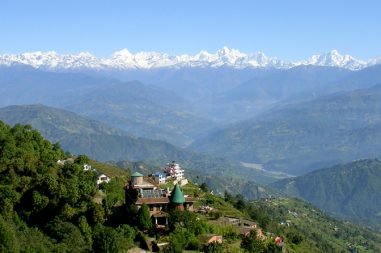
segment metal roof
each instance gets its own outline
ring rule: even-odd
[[[185,201],[184,195],[183,194],[178,184],[177,183],[171,193],[170,199],[171,203],[179,204],[183,204]]]
[[[132,177],[143,177],[143,174],[142,174],[138,172],[134,172],[131,176]]]

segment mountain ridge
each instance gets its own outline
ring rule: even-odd
[[[371,225],[381,227],[381,218],[380,214],[381,206],[381,199],[378,193],[381,189],[381,162],[376,159],[363,159],[349,163],[336,165],[332,167],[316,170],[307,174],[298,177],[287,179],[283,179],[270,185],[286,194],[303,199],[341,218],[350,219],[361,223],[364,222]]]
[[[50,51],[44,52],[40,51],[17,54],[6,54],[0,55],[0,65],[12,66],[17,64],[28,65],[38,69],[55,70],[79,70],[83,69],[106,70],[150,69],[159,68],[207,67],[217,68],[226,66],[239,69],[250,68],[291,68],[296,66],[305,65],[327,66],[344,68],[352,70],[357,70],[377,64],[381,63],[381,57],[373,58],[366,61],[357,59],[347,54],[342,55],[336,50],[321,54],[314,54],[307,59],[298,61],[290,62],[279,59],[276,57],[268,57],[263,52],[251,53],[243,53],[236,49],[232,49],[225,46],[214,54],[203,50],[194,55],[183,54],[179,55],[172,55],[152,51],[150,52],[138,52],[134,54],[127,49],[120,50],[113,53],[111,58],[99,58],[88,52],[81,52],[77,54],[59,54],[54,51]]]
[[[199,152],[206,152],[210,154],[223,154],[228,158],[245,162],[263,164],[267,170],[281,171],[295,175],[300,175],[319,168],[366,157],[380,157],[378,138],[380,134],[379,127],[381,123],[380,113],[381,107],[380,101],[381,93],[379,86],[374,86],[370,88],[332,94],[324,97],[296,104],[291,104],[272,109],[249,120],[238,122],[211,132],[207,135],[191,144],[189,148]]]
[[[160,87],[144,84],[138,81],[120,81],[114,78],[101,77],[82,73],[52,72],[35,69],[23,66],[25,67],[0,67],[0,107],[21,104],[42,104],[65,109],[90,118],[100,121],[117,128],[122,129],[132,135],[156,139],[162,139],[179,145],[183,145],[193,139],[192,135],[199,129],[203,129],[207,126],[212,125],[212,122],[195,111],[187,100],[176,95],[172,92]]]

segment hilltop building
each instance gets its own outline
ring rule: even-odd
[[[159,184],[165,184],[166,182],[166,178],[167,178],[166,174],[164,174],[160,172],[157,172],[153,174],[152,177],[154,178],[155,182],[157,182]]]
[[[184,171],[180,166],[179,164],[174,161],[171,161],[173,162],[167,164],[167,167],[162,170],[166,173],[167,177],[168,176],[175,180],[180,181],[184,179],[185,179],[184,172]]]
[[[176,184],[171,192],[168,188],[164,190],[160,188],[158,183],[150,178],[145,178],[140,172],[136,172],[131,175],[131,179],[125,187],[125,202],[127,206],[134,205],[139,209],[144,203],[149,207],[150,213],[154,223],[158,226],[168,224],[168,216],[167,212],[172,209],[185,210],[193,211],[193,205],[196,200],[195,198],[183,194],[182,190],[178,184]]]
[[[99,185],[103,183],[109,183],[111,180],[111,178],[105,174],[97,172],[97,185]]]

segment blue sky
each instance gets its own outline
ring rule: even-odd
[[[101,1],[93,0],[59,1],[45,0],[1,0],[0,5],[0,54],[55,50],[59,53],[75,53],[87,51],[101,57],[108,57],[115,51],[126,48],[132,52],[145,51],[157,51],[172,54],[194,54],[204,49],[212,53],[224,46],[238,49],[244,52],[256,52],[261,51],[270,56],[275,56],[287,60],[297,60],[306,58],[315,53],[322,53],[335,49],[361,59],[367,59],[381,55],[381,1],[368,1],[341,0],[334,1],[290,0],[236,1],[192,0],[187,1],[145,0]]]

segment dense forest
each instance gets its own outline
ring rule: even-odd
[[[0,121],[0,244],[0,252],[87,252],[92,250],[96,252],[106,252],[103,247],[116,248],[129,247],[133,242],[135,235],[134,229],[127,225],[122,225],[115,229],[103,225],[107,214],[107,204],[97,203],[93,200],[98,191],[96,183],[96,174],[91,171],[83,171],[83,164],[89,160],[84,156],[78,156],[73,163],[67,163],[63,166],[57,165],[57,160],[65,158],[65,154],[58,144],[52,144],[44,139],[40,134],[29,126],[17,125],[11,128]]]

